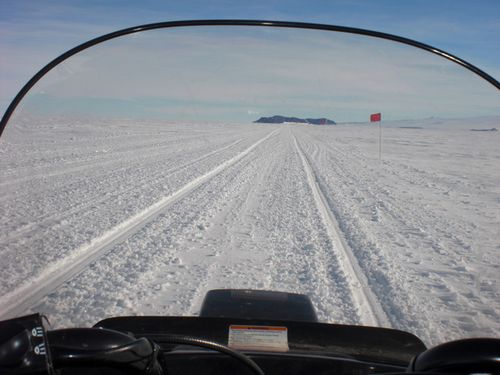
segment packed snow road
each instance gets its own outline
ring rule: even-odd
[[[479,163],[464,141],[472,135],[463,128],[431,127],[427,129],[386,128],[383,159],[379,161],[376,129],[360,126],[319,127],[308,125],[209,125],[165,124],[153,122],[111,121],[98,127],[83,120],[66,121],[51,119],[33,126],[28,117],[9,130],[1,142],[0,241],[1,282],[0,319],[37,310],[48,315],[54,326],[89,325],[108,316],[132,314],[181,315],[197,314],[206,290],[217,288],[273,289],[309,294],[322,321],[392,327],[413,332],[430,344],[471,335],[498,335],[500,331],[500,303],[498,255],[500,187],[497,165],[499,158],[498,140],[484,134],[474,134],[482,143]],[[451,171],[447,165],[451,155],[456,158]]]

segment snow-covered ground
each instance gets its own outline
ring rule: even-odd
[[[215,288],[248,288],[281,290],[309,294],[322,321],[386,326],[411,331],[430,344],[467,336],[496,336],[500,335],[500,132],[473,132],[469,129],[500,128],[500,119],[411,121],[383,125],[382,157],[379,161],[378,125],[357,124],[330,126],[297,125],[171,124],[149,121],[47,118],[35,120],[26,116],[7,129],[0,142],[0,319],[37,310],[48,315],[53,326],[90,325],[108,316],[133,314],[180,315],[197,314],[206,291]]]

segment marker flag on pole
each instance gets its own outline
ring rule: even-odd
[[[371,114],[370,117],[370,122],[380,122],[381,120],[381,113],[374,113],[376,114]]]

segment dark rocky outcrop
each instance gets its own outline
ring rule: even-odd
[[[278,115],[270,117],[262,117],[255,121],[255,123],[269,123],[273,124],[288,123],[301,123],[319,125],[336,125],[335,121],[325,118],[312,119],[312,118],[303,119],[295,117],[289,117]]]
[[[469,129],[472,131],[484,131],[482,132],[487,131],[498,131],[498,129],[496,128],[491,128],[489,129]]]

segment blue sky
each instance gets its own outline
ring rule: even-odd
[[[39,69],[53,58],[76,45],[99,35],[126,27],[153,22],[186,19],[233,18],[286,20],[335,24],[371,29],[400,35],[439,47],[461,57],[485,70],[498,79],[500,74],[500,0],[462,1],[458,0],[382,1],[353,0],[349,1],[278,1],[274,0],[245,2],[229,1],[115,1],[14,1],[0,0],[0,108],[2,112],[23,84]]]

